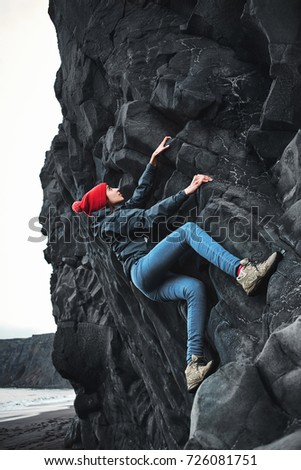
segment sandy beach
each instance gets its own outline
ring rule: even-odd
[[[53,411],[47,411],[36,415],[14,420],[1,422],[0,425],[0,449],[5,449],[20,450],[24,449],[49,450],[60,450],[64,449],[64,438],[71,424],[72,419],[75,415],[73,406]]]

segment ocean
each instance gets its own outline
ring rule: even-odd
[[[43,412],[64,409],[68,408],[74,404],[75,394],[73,389],[33,389],[11,388],[0,388],[0,422],[10,421],[37,415]]]

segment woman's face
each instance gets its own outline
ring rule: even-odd
[[[106,191],[106,195],[109,201],[112,205],[115,205],[124,201],[124,198],[119,190],[119,188],[113,188],[108,185],[107,186]]]

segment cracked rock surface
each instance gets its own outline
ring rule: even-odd
[[[300,220],[301,207],[300,74],[300,1],[236,0],[230,3],[225,0],[153,1],[89,0],[50,0],[49,13],[56,29],[62,63],[55,80],[55,93],[62,110],[62,121],[46,157],[41,176],[44,197],[40,220],[48,237],[45,260],[52,264],[51,293],[53,312],[57,325],[53,353],[54,366],[72,385],[76,392],[75,408],[79,419],[69,433],[69,442],[74,435],[74,449],[301,449],[301,411],[298,396],[301,384],[300,317],[301,313]],[[214,182],[203,186],[182,207],[178,215],[180,220],[194,220],[234,255],[262,260],[276,250],[281,254],[275,272],[254,297],[247,297],[231,278],[190,251],[177,262],[173,269],[205,281],[208,293],[207,355],[216,359],[216,370],[199,388],[195,396],[187,394],[184,376],[186,339],[186,305],[182,302],[155,303],[149,300],[124,277],[122,266],[103,241],[91,238],[87,218],[73,214],[70,205],[101,180],[113,186],[121,185],[124,195],[130,196],[152,152],[165,135],[174,137],[173,145],[160,157],[151,204],[184,188],[196,173],[211,174]]]

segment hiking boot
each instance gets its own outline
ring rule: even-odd
[[[185,373],[187,384],[187,389],[190,393],[194,392],[207,376],[209,372],[213,366],[213,361],[208,362],[204,356],[200,356],[192,355],[192,359],[186,368]]]
[[[274,252],[266,261],[262,262],[253,262],[246,258],[241,261],[242,268],[240,272],[239,276],[236,277],[236,281],[240,284],[246,293],[248,295],[252,294],[261,282],[270,271],[272,267],[273,267],[277,257],[277,252]]]

